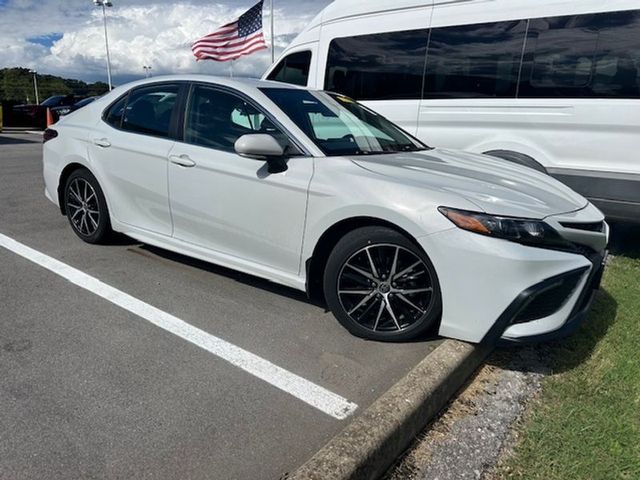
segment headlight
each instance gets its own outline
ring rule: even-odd
[[[58,110],[58,114],[62,116],[62,115],[66,115],[66,114],[70,113],[71,110],[68,108],[65,108]]]
[[[567,250],[573,250],[572,244],[561,237],[556,230],[543,221],[532,219],[524,219],[496,216],[482,213],[453,209],[440,206],[439,211],[458,227],[462,229],[483,235],[504,239],[528,245]]]

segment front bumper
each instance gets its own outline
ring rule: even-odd
[[[424,250],[428,252],[436,270],[442,293],[442,317],[439,331],[440,335],[475,343],[486,341],[498,341],[502,338],[514,342],[537,341],[559,336],[573,328],[586,316],[594,288],[599,284],[605,252],[588,257],[582,254],[526,246],[504,240],[478,235],[455,228],[417,239]],[[540,312],[529,313],[522,319],[522,313],[533,298],[563,278],[573,275],[573,287],[558,292],[561,301],[557,308],[548,305]],[[544,297],[540,303],[544,305],[547,301]]]
[[[537,292],[543,293],[549,284],[558,279],[549,279],[523,292],[504,313],[487,335],[483,341],[497,341],[502,345],[546,342],[561,339],[574,333],[587,318],[596,293],[600,288],[607,257],[607,252],[592,255],[589,259],[593,266],[588,272],[584,286],[578,292],[577,300],[571,309],[568,318],[560,328],[545,333],[520,336],[510,336],[506,334],[514,319],[518,317],[518,313],[523,311]],[[565,277],[580,272],[580,270],[562,275]]]

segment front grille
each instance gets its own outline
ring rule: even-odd
[[[576,223],[572,222],[559,222],[564,227],[570,229],[586,231],[594,232],[599,233],[603,233],[605,229],[605,221],[599,222],[587,222],[589,223],[579,222]]]
[[[534,294],[533,297],[523,310],[518,313],[513,322],[515,324],[528,322],[544,318],[554,314],[560,310],[565,304],[573,293],[584,274],[583,270],[569,274],[563,277],[549,287],[541,291]]]

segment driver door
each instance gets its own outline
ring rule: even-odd
[[[296,275],[300,272],[300,258],[309,184],[313,173],[313,159],[299,156],[288,158],[286,171],[274,174],[269,173],[265,162],[243,157],[235,153],[234,144],[241,135],[253,133],[269,133],[285,146],[289,138],[271,123],[265,114],[234,93],[210,85],[192,85],[185,116],[184,140],[176,143],[169,154],[169,179],[170,201],[175,238],[203,247],[238,264],[251,263]]]

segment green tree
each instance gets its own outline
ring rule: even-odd
[[[80,80],[72,79],[67,79],[52,75],[39,75],[37,77],[38,82],[39,98],[42,101],[51,96],[73,94],[79,97],[96,96],[102,95],[108,91],[108,86],[102,82],[97,82],[90,84]],[[0,69],[0,100],[20,102],[28,102],[35,103],[35,96],[33,80],[33,76],[27,68],[10,68]]]

